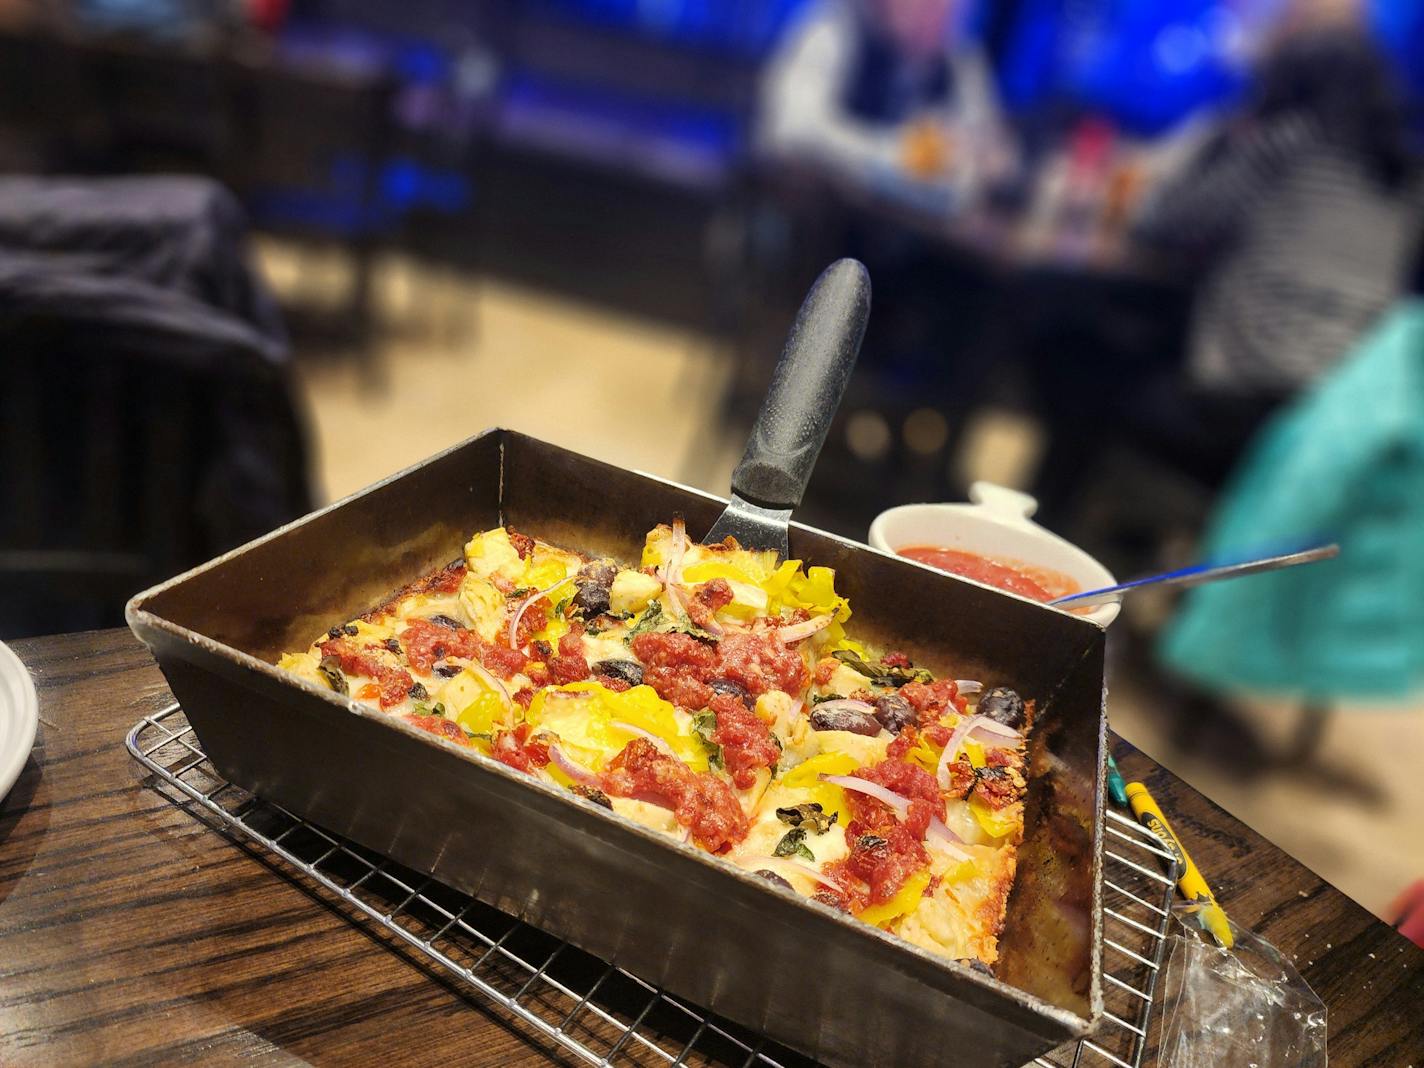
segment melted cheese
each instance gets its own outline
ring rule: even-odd
[[[811,693],[848,695],[869,688],[868,679],[837,662],[826,683],[795,695],[772,691],[758,696],[754,710],[781,746],[776,768],[756,768],[753,786],[739,790],[711,766],[706,716],[672,705],[646,684],[617,693],[592,680],[564,686],[547,686],[549,666],[536,661],[501,684],[472,666],[450,678],[417,672],[427,692],[419,701],[408,696],[386,711],[391,715],[438,710],[472,736],[471,750],[489,752],[489,738],[523,720],[533,733],[557,744],[563,756],[598,774],[635,738],[645,736],[696,774],[719,774],[748,817],[748,832],[726,858],[748,871],[772,870],[805,896],[824,890],[825,868],[849,856],[846,828],[851,816],[846,790],[821,776],[851,775],[886,759],[891,736],[810,729]],[[966,844],[952,851],[927,838],[928,866],[911,873],[890,900],[863,908],[861,918],[948,957],[993,961],[1022,831],[1022,803],[994,812],[977,801],[948,800],[944,824]],[[485,643],[503,644],[528,591],[547,590],[548,608],[541,608],[537,638],[555,645],[579,620],[557,610],[576,593],[572,579],[586,561],[578,554],[539,542],[522,559],[505,528],[476,533],[465,547],[466,574],[456,592],[411,594],[355,622],[351,642],[382,663],[410,670],[406,656],[389,648],[390,639],[401,641],[410,620],[442,615],[472,629]],[[851,609],[835,592],[832,571],[729,545],[683,545],[680,583],[686,595],[701,582],[725,581],[734,595],[717,617],[728,630],[758,629],[766,616],[780,623],[831,614],[831,623],[796,647],[810,668],[833,649],[848,648],[874,660],[841,629]],[[625,637],[656,600],[669,624],[686,628],[685,611],[660,579],[626,567],[616,572],[610,591],[610,612],[628,619],[601,618],[578,640],[586,663],[637,660]],[[776,811],[812,801],[836,821],[823,833],[806,826],[803,843],[815,861],[788,849],[786,858],[774,855],[792,828]],[[684,841],[687,833],[667,808],[647,802],[612,797],[614,813]],[[332,685],[319,666],[321,637],[305,652],[285,655],[278,665],[317,685]],[[673,531],[662,525],[647,535],[641,563],[665,574],[673,552]],[[923,740],[907,758],[932,774],[939,751]],[[553,764],[531,774],[563,787],[571,784],[567,774]],[[353,675],[345,680],[353,697],[357,697],[372,680]],[[527,688],[536,690],[525,711],[509,699]],[[974,766],[985,763],[983,748],[972,742],[965,745]]]

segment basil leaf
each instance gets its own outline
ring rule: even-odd
[[[631,642],[631,639],[640,634],[657,631],[663,622],[663,615],[661,603],[657,601],[652,601],[625,635],[625,642]]]
[[[719,640],[716,636],[688,621],[681,621],[671,617],[664,613],[661,602],[653,600],[625,635],[625,642],[629,642],[639,634],[654,632],[667,633],[681,633],[707,644],[716,644]]]
[[[924,669],[908,669],[893,668],[880,664],[871,664],[850,650],[837,650],[831,655],[848,667],[871,680],[871,685],[886,687],[898,687],[911,682],[929,683],[934,681],[934,674]]]
[[[710,710],[699,713],[693,717],[692,728],[708,753],[709,765],[714,768],[719,769],[724,768],[724,761],[721,746],[711,740],[711,735],[717,728],[716,714]]]
[[[800,827],[794,827],[786,832],[774,849],[774,855],[778,857],[787,857],[795,855],[803,856],[814,863],[815,857],[805,843],[806,831]]]
[[[815,802],[808,802],[789,807],[776,808],[776,815],[783,822],[793,827],[811,831],[818,835],[823,834],[838,822],[838,813],[826,814],[820,804]]]

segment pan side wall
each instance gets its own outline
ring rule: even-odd
[[[399,587],[458,558],[471,532],[500,524],[502,437],[499,431],[487,433],[338,504],[224,556],[216,566],[207,565],[141,599],[145,609],[221,643],[272,663],[285,651],[304,650],[321,632],[374,606]]]

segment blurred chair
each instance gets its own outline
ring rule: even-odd
[[[19,180],[0,182],[0,350],[7,356],[0,452],[0,635],[8,636],[121,624],[123,602],[134,592],[294,518],[311,506],[304,435],[290,386],[284,334],[263,288],[244,263],[240,213],[220,187],[201,179],[127,179],[95,182]]]
[[[30,25],[0,25],[0,152],[0,169],[10,172],[44,172],[56,165],[70,165],[73,157],[92,155],[92,145],[102,134],[92,117],[92,102],[77,53],[53,34],[36,32]]]
[[[233,117],[227,105],[227,66],[220,52],[194,49],[178,44],[164,45],[105,39],[86,43],[82,53],[86,98],[93,104],[93,119],[101,124],[105,141],[96,160],[106,170],[117,173],[203,172],[222,176],[240,156]]]

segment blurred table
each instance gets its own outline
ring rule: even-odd
[[[10,1067],[64,1064],[358,1064],[421,1063],[539,1065],[571,1063],[412,956],[384,931],[351,923],[307,884],[284,878],[267,854],[223,837],[145,785],[144,773],[123,747],[124,733],[172,698],[149,653],[127,631],[115,630],[22,641],[13,647],[32,672],[39,690],[41,726],[34,754],[0,811],[0,1062]],[[1147,783],[1235,919],[1266,937],[1293,960],[1328,1007],[1332,1066],[1424,1064],[1424,952],[1125,742],[1114,741],[1123,773]]]
[[[1124,227],[1093,227],[1077,232],[1060,220],[1046,222],[1038,218],[1033,204],[1002,204],[983,194],[967,205],[955,205],[948,189],[906,179],[894,182],[887,176],[854,176],[829,168],[782,158],[764,158],[755,164],[755,183],[765,196],[791,214],[836,210],[867,224],[883,226],[925,242],[948,255],[973,258],[984,270],[1010,276],[1017,272],[1051,270],[1112,280],[1171,282],[1178,266],[1130,240]]]

